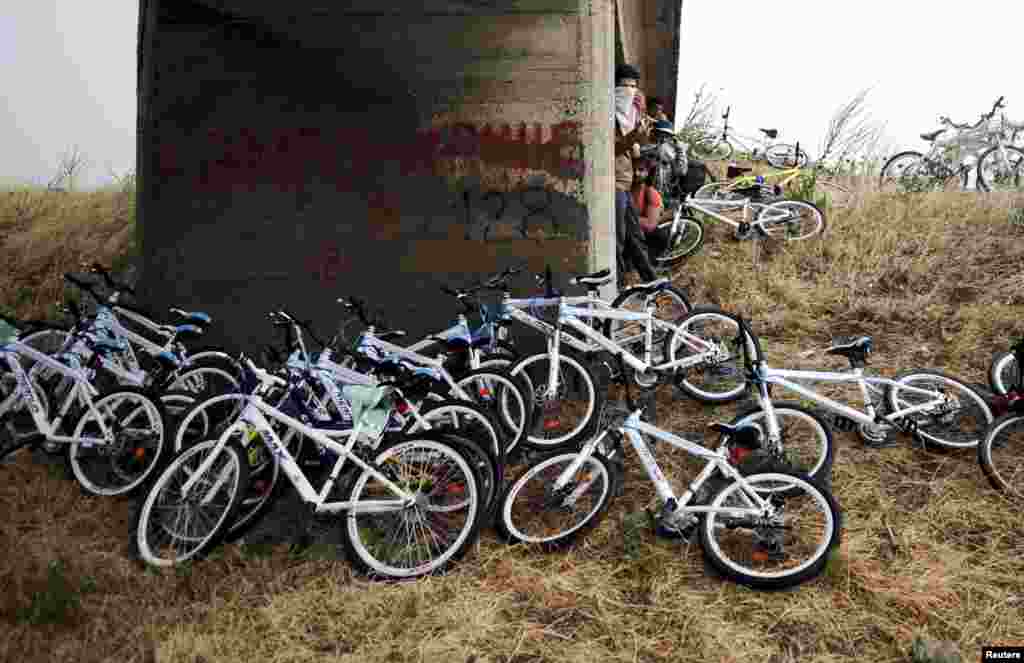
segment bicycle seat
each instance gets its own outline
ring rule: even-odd
[[[775,139],[778,135],[778,131],[775,129],[766,129],[760,128],[762,129],[758,129],[763,133],[770,139]]]
[[[612,279],[609,267],[597,272],[590,274],[574,276],[570,281],[570,285],[587,285],[600,286],[609,283]]]
[[[732,438],[738,444],[753,449],[761,447],[761,432],[758,427],[750,424],[743,424],[735,426],[718,422],[714,422],[709,425],[709,428]]]
[[[929,133],[920,134],[920,137],[924,140],[928,142],[933,142],[940,134],[944,133],[945,129],[940,129],[933,132]]]
[[[745,167],[733,166],[731,165],[727,167],[726,179],[733,179],[743,175],[747,173],[752,172],[753,168],[751,167]]]
[[[871,352],[873,343],[871,336],[862,336],[846,340],[840,340],[836,343],[826,350],[826,354],[842,356],[846,357],[852,360],[857,357],[862,357]]]

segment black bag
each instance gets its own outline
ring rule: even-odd
[[[688,163],[688,168],[683,180],[683,189],[685,193],[692,195],[706,183],[708,175],[706,167],[702,161],[690,160]]]

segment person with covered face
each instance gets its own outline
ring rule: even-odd
[[[640,146],[649,142],[649,122],[646,116],[643,93],[638,90],[639,73],[632,65],[624,64],[616,67],[616,77],[614,119],[615,127],[614,158],[618,279],[620,288],[624,283],[625,273],[634,267],[644,282],[655,281],[656,275],[648,255],[647,248],[636,211],[632,203],[631,191],[634,180],[634,159],[640,159]]]

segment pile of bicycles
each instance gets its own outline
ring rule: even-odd
[[[981,115],[978,121],[972,124],[954,122],[946,117],[939,117],[940,129],[919,136],[930,145],[928,152],[905,151],[892,156],[883,166],[880,177],[880,186],[883,191],[895,186],[908,191],[943,189],[952,184],[961,189],[967,189],[970,170],[976,170],[977,189],[983,191],[1019,191],[1024,170],[1024,151],[1015,144],[1018,135],[1024,128],[1024,124],[1011,123],[1003,114],[998,122],[995,118],[997,110],[1006,107],[1001,96],[993,105],[990,111]]]
[[[912,371],[889,380],[862,374],[872,341],[866,338],[834,344],[827,352],[850,359],[851,372],[792,371],[768,367],[760,341],[746,321],[717,307],[695,305],[665,278],[626,289],[609,303],[598,292],[612,278],[609,271],[574,276],[568,284],[587,292],[571,297],[555,290],[550,269],[532,277],[540,291],[519,299],[511,294],[510,281],[522,269],[507,269],[469,287],[442,288],[458,307],[451,326],[411,344],[366,302],[351,296],[337,299],[339,318],[361,322],[361,332],[349,339],[340,330],[324,341],[310,322],[282,308],[267,313],[282,342],[265,348],[261,359],[192,346],[212,322],[207,314],[171,309],[184,324],[161,325],[153,315],[120,302],[131,291],[95,265],[112,294],[103,298],[94,284],[69,274],[65,278],[96,303],[88,315],[69,303],[72,325],[4,319],[10,327],[0,340],[0,455],[31,445],[54,451],[64,446],[75,478],[89,494],[137,496],[131,536],[133,550],[146,566],[169,567],[199,559],[222,542],[235,541],[259,523],[290,482],[306,507],[304,515],[338,529],[351,563],[373,577],[403,579],[444,571],[467,553],[483,528],[493,526],[508,542],[557,547],[595,526],[624,485],[623,447],[634,448],[659,497],[657,533],[688,542],[697,536],[708,560],[726,577],[751,587],[772,588],[796,585],[820,574],[841,536],[842,516],[830,489],[835,452],[831,431],[857,429],[863,440],[878,444],[895,431],[948,447],[975,446],[993,419],[985,400],[960,380],[934,371]],[[663,385],[700,403],[730,403],[753,393],[753,402],[728,423],[715,423],[719,446],[710,449],[649,423],[633,392],[650,394]],[[707,460],[705,468],[681,496],[675,493],[644,440],[646,435]],[[831,400],[791,381],[801,378],[858,383],[864,396],[866,413]],[[771,400],[772,384],[794,391],[836,413],[831,421],[803,404]],[[625,404],[608,400],[611,383],[625,388]],[[540,347],[517,332],[531,329]]]

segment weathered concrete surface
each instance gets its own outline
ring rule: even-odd
[[[208,309],[220,322],[209,341],[251,350],[272,336],[264,315],[275,306],[287,306],[330,330],[340,315],[336,297],[355,293],[377,303],[392,324],[420,334],[446,325],[455,308],[438,290],[441,283],[461,283],[527,258],[538,272],[549,262],[558,273],[606,267],[614,253],[610,162],[611,64],[608,60],[613,0],[390,3],[355,1],[327,4],[208,0],[203,4],[145,0],[140,7],[140,228],[146,266],[143,291],[155,306],[177,305]]]

